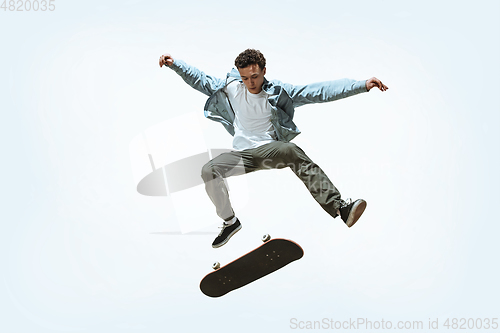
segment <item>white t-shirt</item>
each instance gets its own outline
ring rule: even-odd
[[[268,94],[263,90],[257,94],[251,94],[242,82],[235,81],[229,84],[225,89],[232,107],[235,113],[235,118],[234,122],[235,134],[233,140],[233,148],[238,151],[257,147],[277,140],[272,123],[270,122],[271,112],[271,107],[268,101]]]

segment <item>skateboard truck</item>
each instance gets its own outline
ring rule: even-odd
[[[262,241],[265,242],[269,241],[271,238],[270,234],[266,234],[262,236]],[[213,269],[216,270],[220,268],[220,263],[217,261],[213,263],[212,266]]]

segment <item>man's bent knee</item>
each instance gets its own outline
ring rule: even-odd
[[[202,167],[201,174],[202,179],[206,182],[214,179],[215,177],[216,179],[216,172],[214,168],[214,165],[210,162],[208,162]]]
[[[284,157],[282,158],[287,161],[287,162],[292,161],[297,157],[297,154],[299,150],[298,146],[293,143],[287,142],[288,143],[284,143],[279,147],[280,155]]]

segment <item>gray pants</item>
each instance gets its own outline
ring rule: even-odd
[[[315,164],[296,144],[277,141],[256,148],[239,151],[224,153],[213,159],[203,166],[202,175],[207,193],[214,204],[219,217],[226,221],[232,219],[235,215],[230,202],[227,188],[224,182],[224,178],[266,169],[280,169],[288,167],[295,173],[308,189],[313,197],[321,206],[327,212],[333,217],[337,217],[337,209],[341,207],[340,193],[317,164]]]

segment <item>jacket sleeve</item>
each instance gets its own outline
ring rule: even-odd
[[[214,76],[207,75],[202,71],[192,66],[185,63],[184,61],[175,59],[173,64],[168,67],[174,71],[189,85],[193,88],[205,94],[206,95],[210,96],[216,91],[221,88],[225,85],[225,80],[213,77]]]
[[[364,80],[359,81],[345,78],[343,79],[314,83],[306,85],[299,85],[283,84],[282,86],[291,98],[295,107],[313,103],[319,103],[328,102],[348,97],[357,94],[368,91],[366,88],[366,81]]]

